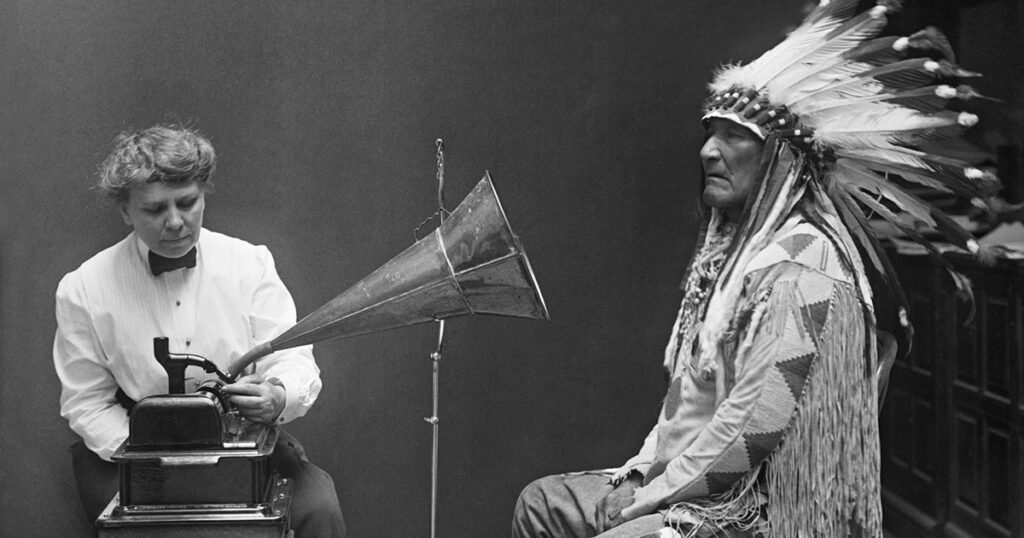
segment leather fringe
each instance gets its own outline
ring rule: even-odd
[[[822,536],[882,536],[882,526],[877,411],[877,389],[872,378],[865,376],[865,370],[873,372],[877,361],[875,347],[864,342],[872,342],[874,329],[861,317],[862,310],[856,292],[851,288],[838,286],[834,306],[819,346],[820,356],[813,366],[800,407],[779,448],[769,457],[767,486],[769,498],[768,517],[773,535],[781,537]]]

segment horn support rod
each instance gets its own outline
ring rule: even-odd
[[[445,325],[444,319],[438,319],[438,337],[436,351],[431,354],[432,364],[432,416],[425,419],[432,427],[431,479],[430,538],[435,538],[436,534],[437,493],[438,473],[439,441],[439,422],[438,411],[439,389],[439,372]],[[465,306],[471,310],[471,306],[460,283],[456,277],[455,271],[441,235],[440,231],[445,222],[444,191],[444,147],[442,138],[438,138],[435,143],[437,150],[437,161],[438,203],[439,227],[435,230],[450,278],[454,281]]]

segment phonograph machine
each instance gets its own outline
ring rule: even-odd
[[[100,536],[218,536],[277,537],[288,536],[292,483],[272,473],[268,462],[278,435],[277,427],[257,424],[242,419],[219,388],[232,381],[243,369],[261,357],[283,349],[409,325],[437,321],[439,325],[438,349],[433,353],[434,416],[424,419],[434,427],[432,472],[431,537],[435,531],[437,472],[437,372],[445,319],[470,314],[486,314],[547,320],[548,313],[525,252],[510,228],[487,173],[452,213],[443,211],[443,152],[438,140],[438,165],[440,225],[429,234],[271,341],[262,343],[232,363],[225,373],[201,356],[172,353],[165,338],[154,338],[154,357],[168,373],[168,394],[145,397],[130,412],[129,437],[113,455],[119,471],[119,490],[95,523]],[[191,367],[217,374],[218,380],[207,381],[191,394],[184,391],[185,370]]]

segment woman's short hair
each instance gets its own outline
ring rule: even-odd
[[[193,129],[169,125],[157,125],[146,129],[123,132],[116,137],[113,150],[100,166],[96,188],[110,198],[119,202],[126,202],[133,187],[158,182],[174,185],[185,185],[196,181],[204,188],[212,187],[212,175],[216,166],[216,156],[210,141]]]

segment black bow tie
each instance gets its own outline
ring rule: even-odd
[[[157,254],[150,250],[148,256],[151,271],[154,276],[158,276],[165,272],[183,268],[194,268],[196,265],[196,255],[197,249],[194,247],[184,255],[178,258],[168,258]]]

